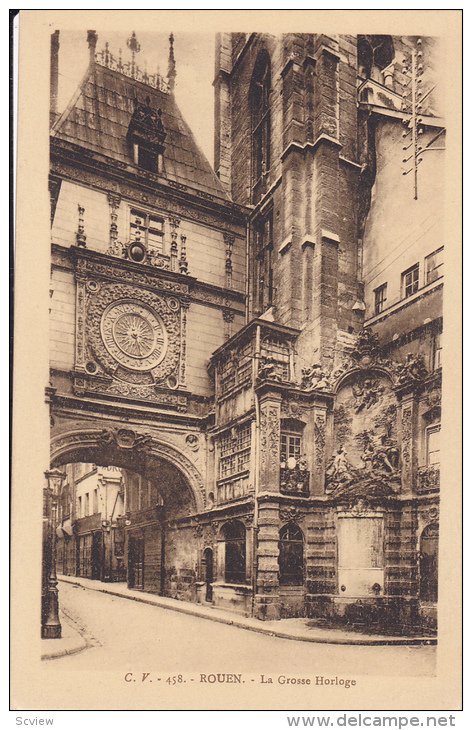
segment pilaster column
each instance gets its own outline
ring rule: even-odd
[[[313,415],[314,421],[314,440],[313,463],[313,480],[311,488],[311,493],[316,496],[324,494],[326,455],[326,440],[327,418],[327,406],[323,404],[315,407]]]
[[[259,462],[259,492],[267,491],[274,492],[279,491],[280,481],[280,428],[281,406],[281,395],[268,393],[262,396],[260,406]]]
[[[417,460],[416,430],[418,406],[415,392],[410,392],[402,396],[401,405],[401,471],[402,493],[410,493],[415,490],[416,482]]]
[[[254,598],[254,615],[258,618],[264,620],[274,620],[280,617],[278,570],[279,542],[279,508],[278,503],[269,501],[259,502],[258,511],[257,546],[256,553],[256,592]]]

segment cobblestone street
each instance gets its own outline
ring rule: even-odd
[[[108,595],[60,582],[60,599],[62,609],[88,641],[90,647],[76,655],[55,659],[50,664],[70,669],[117,669],[142,671],[200,673],[200,671],[237,673],[241,672],[301,675],[323,674],[352,676],[361,674],[396,676],[426,676],[434,674],[435,646],[346,646],[300,642],[267,636],[160,608]]]

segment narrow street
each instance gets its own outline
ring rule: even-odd
[[[117,597],[60,582],[60,601],[62,610],[74,621],[74,625],[85,635],[90,645],[87,649],[75,655],[60,658],[47,662],[56,669],[131,670],[152,667],[153,671],[198,673],[202,671],[213,672],[283,673],[287,675],[324,674],[407,676],[427,676],[435,673],[435,646],[345,646],[294,641],[269,636]]]

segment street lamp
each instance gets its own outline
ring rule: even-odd
[[[42,638],[47,639],[61,638],[61,625],[59,619],[59,608],[56,567],[56,536],[58,509],[58,499],[60,494],[62,483],[66,475],[57,469],[44,472],[47,481],[46,510],[48,522],[48,533],[45,560],[45,565],[47,570],[45,600],[45,611],[43,615],[42,632]]]

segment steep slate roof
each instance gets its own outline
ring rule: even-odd
[[[213,195],[224,200],[230,200],[218,178],[198,146],[189,127],[184,120],[177,106],[173,95],[131,78],[115,70],[94,63],[89,69],[67,108],[55,123],[52,132],[53,137],[73,143],[132,166],[133,161],[126,138],[128,127],[134,109],[133,100],[137,97],[142,104],[149,95],[151,108],[162,110],[162,120],[166,133],[162,176],[167,179]]]

